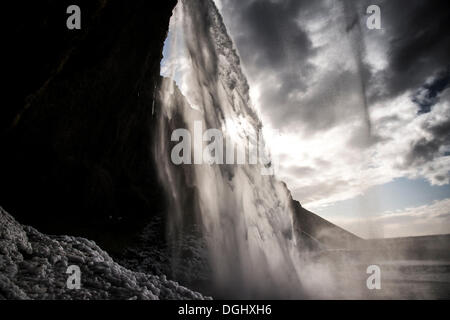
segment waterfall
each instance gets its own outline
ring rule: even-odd
[[[226,139],[243,148],[247,155],[251,153],[252,137],[257,137],[263,126],[249,96],[249,86],[241,68],[239,58],[228,35],[220,14],[212,0],[192,1],[180,1],[173,13],[170,26],[169,55],[164,57],[163,73],[166,77],[162,81],[159,100],[161,105],[158,115],[157,141],[155,147],[156,160],[162,181],[169,196],[169,217],[168,232],[169,240],[176,244],[191,227],[196,227],[205,246],[206,257],[211,270],[210,281],[215,291],[225,295],[232,293],[234,297],[246,298],[261,297],[302,297],[302,285],[300,280],[301,266],[300,246],[293,230],[293,215],[290,195],[284,183],[277,181],[276,176],[263,174],[268,164],[260,161],[251,165],[248,160],[243,164],[187,164],[175,165],[171,160],[171,150],[176,143],[170,140],[173,130],[183,128],[192,133],[200,126],[204,129],[218,129]],[[174,250],[174,261],[180,261],[181,249]]]

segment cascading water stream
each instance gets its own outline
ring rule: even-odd
[[[214,290],[223,294],[232,293],[241,297],[298,297],[302,295],[300,276],[300,250],[293,228],[293,215],[290,195],[284,184],[276,180],[275,176],[262,174],[265,166],[260,164],[233,164],[192,164],[174,165],[171,161],[171,135],[174,129],[185,128],[192,134],[196,130],[195,126],[201,124],[203,130],[214,128],[222,132],[226,140],[245,147],[246,155],[249,151],[248,138],[257,136],[262,124],[250,101],[247,81],[241,69],[240,62],[217,9],[211,0],[200,1],[180,1],[173,13],[170,29],[170,56],[165,58],[163,71],[168,78],[163,79],[160,92],[161,110],[158,121],[157,161],[161,178],[170,196],[169,225],[168,233],[171,240],[176,244],[188,224],[200,225],[200,233],[206,244],[207,258],[212,272],[211,276]],[[180,256],[180,251],[173,253]]]

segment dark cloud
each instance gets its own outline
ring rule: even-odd
[[[222,0],[223,11],[225,18],[229,23],[234,40],[249,76],[254,79],[265,79],[267,75],[274,79],[273,83],[265,87],[262,93],[263,107],[265,112],[270,115],[272,121],[279,127],[293,114],[295,115],[299,108],[297,101],[293,101],[289,94],[299,91],[303,92],[307,89],[309,77],[314,68],[308,61],[315,53],[312,43],[306,32],[299,25],[298,20],[300,11],[317,11],[316,8],[321,1],[290,0],[280,1],[261,0],[257,1]]]
[[[310,40],[305,32],[298,25],[297,20],[299,11],[304,9],[312,5],[307,1],[296,0],[276,1],[257,1],[223,0],[223,11],[225,11],[225,15],[232,18],[237,30],[244,30],[244,32],[235,32],[236,36],[234,39],[244,60],[250,62],[249,67],[255,67],[270,68],[278,70],[284,67],[294,60],[302,62],[311,54],[312,49]]]
[[[440,95],[445,89],[449,87],[450,83],[450,66],[445,71],[441,72],[435,77],[430,81],[422,86],[419,90],[417,90],[413,97],[413,101],[419,106],[418,114],[421,114],[430,112],[433,106],[440,101]]]
[[[388,41],[389,64],[385,71],[385,85],[390,96],[396,96],[410,89],[415,89],[421,86],[427,78],[439,72],[448,65],[450,49],[450,10],[449,1],[444,0],[424,1],[420,0],[406,1],[387,1],[380,1],[382,12],[382,25],[385,30]]]
[[[363,1],[343,0],[335,4],[344,8],[342,37],[347,37],[353,47],[353,57],[341,57],[345,59],[356,59],[358,70],[353,76],[360,83],[351,89],[361,95],[363,105],[376,99],[396,96],[408,90],[416,90],[424,84],[427,78],[443,70],[448,64],[448,58],[450,51],[450,17],[449,2],[445,0],[424,1],[420,0],[407,1],[369,0]],[[294,119],[313,123],[311,130],[316,128],[314,120],[307,117],[316,115],[315,110],[328,106],[305,105],[298,101],[289,101],[289,93],[298,91],[303,92],[309,87],[311,73],[315,69],[307,61],[321,48],[313,48],[307,32],[299,27],[298,20],[301,12],[317,20],[331,19],[334,13],[320,1],[292,0],[260,0],[256,1],[222,0],[224,16],[229,20],[234,39],[250,76],[256,76],[271,72],[277,82],[273,84],[273,88],[264,92],[263,102],[277,124]],[[366,7],[374,3],[381,7],[382,27],[384,31],[384,44],[388,53],[388,67],[371,75],[370,67],[364,63],[365,48],[364,37],[370,37],[379,30],[366,30],[364,24]],[[386,90],[377,90],[369,87],[381,79]],[[342,77],[332,74],[335,82],[340,82]],[[371,91],[371,96],[366,98],[366,91]],[[305,114],[303,108],[313,109]],[[334,39],[338,43],[347,39]],[[327,117],[326,112],[321,112],[322,117]],[[323,87],[324,95],[328,87]],[[297,117],[292,118],[293,113],[297,113]],[[430,98],[435,93],[430,91]]]
[[[301,1],[289,1],[285,3],[279,3],[264,1],[255,1],[248,4],[244,9],[242,13],[245,18],[243,21],[243,26],[248,32],[246,38],[247,43],[258,49],[256,55],[259,59],[256,63],[261,63],[267,67],[278,68],[283,66],[289,58],[290,48],[297,48],[302,50],[295,50],[295,59],[303,60],[308,55],[311,48],[311,44],[305,32],[298,27],[294,19],[298,13]],[[284,23],[279,23],[281,18]]]
[[[422,129],[423,129],[430,134],[431,138],[427,138],[423,137],[416,141],[412,144],[410,153],[406,157],[406,166],[422,164],[426,162],[430,161],[439,156],[445,156],[445,154],[440,155],[441,147],[450,145],[450,120],[448,117],[446,120],[433,124],[429,124],[425,123]]]

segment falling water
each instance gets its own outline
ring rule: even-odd
[[[250,154],[252,143],[248,144],[249,137],[256,137],[263,126],[249,96],[249,87],[240,65],[240,61],[220,15],[212,0],[180,0],[173,13],[162,66],[163,79],[159,89],[159,95],[154,106],[154,114],[157,119],[155,153],[159,174],[169,200],[167,232],[174,278],[180,279],[179,270],[184,270],[185,281],[193,283],[198,273],[203,274],[198,278],[204,280],[201,291],[218,297],[239,298],[378,298],[382,297],[397,298],[411,295],[422,297],[424,286],[408,285],[398,286],[399,281],[383,282],[384,290],[380,293],[369,291],[366,286],[366,269],[369,264],[377,263],[367,244],[356,251],[334,251],[320,246],[319,254],[308,250],[298,232],[298,224],[294,224],[294,211],[292,199],[285,185],[274,176],[262,174],[268,163],[252,164],[247,157],[247,164],[174,164],[171,159],[171,150],[179,142],[171,140],[174,130],[183,128],[194,134],[199,123],[203,129],[218,129],[226,140],[244,148],[246,156]],[[345,233],[330,230],[331,239],[345,238]],[[392,279],[404,281],[405,275],[399,268]],[[398,256],[399,250],[390,249],[390,256]],[[211,141],[199,141],[204,146]],[[435,296],[433,291],[427,291],[430,296]],[[224,153],[230,150],[227,144]],[[269,165],[275,162],[273,156]]]
[[[174,129],[181,128],[194,132],[194,121],[202,123],[203,129],[213,128],[221,130],[225,138],[249,151],[248,138],[257,136],[262,125],[251,103],[247,81],[241,69],[239,58],[227,33],[220,14],[211,0],[199,1],[180,1],[173,13],[170,29],[170,56],[165,58],[163,71],[168,78],[164,79],[160,89],[162,109],[159,115],[158,140],[156,153],[161,177],[171,198],[169,214],[170,221],[168,235],[175,243],[187,229],[186,225],[199,225],[201,236],[206,241],[207,257],[212,271],[211,280],[215,291],[225,295],[231,293],[240,297],[300,297],[301,293],[299,249],[293,230],[293,218],[290,195],[284,184],[271,175],[262,175],[263,164],[185,164],[177,166],[170,162],[171,134]]]

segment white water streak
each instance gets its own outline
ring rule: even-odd
[[[180,176],[180,168],[175,168],[169,159],[170,125],[164,124],[178,118],[191,133],[195,120],[201,120],[204,128],[217,128],[223,131],[225,136],[241,144],[245,143],[247,136],[254,136],[263,126],[251,104],[247,81],[241,70],[239,58],[227,33],[220,15],[212,1],[180,1],[175,10],[170,24],[170,57],[165,57],[164,74],[176,81],[189,104],[183,102],[172,80],[165,79],[160,92],[164,107],[160,122],[158,154],[165,159],[159,159],[161,178],[171,195],[173,203],[170,214],[171,222],[169,232],[172,236],[181,230],[187,214],[193,210],[207,242],[209,259],[212,269],[215,288],[224,292],[239,292],[242,297],[266,296],[271,295],[297,297],[301,295],[299,251],[293,229],[291,200],[286,187],[272,176],[262,176],[260,165],[192,165],[183,167],[182,180]],[[179,205],[186,186],[192,186],[198,196],[186,202],[190,207]]]

